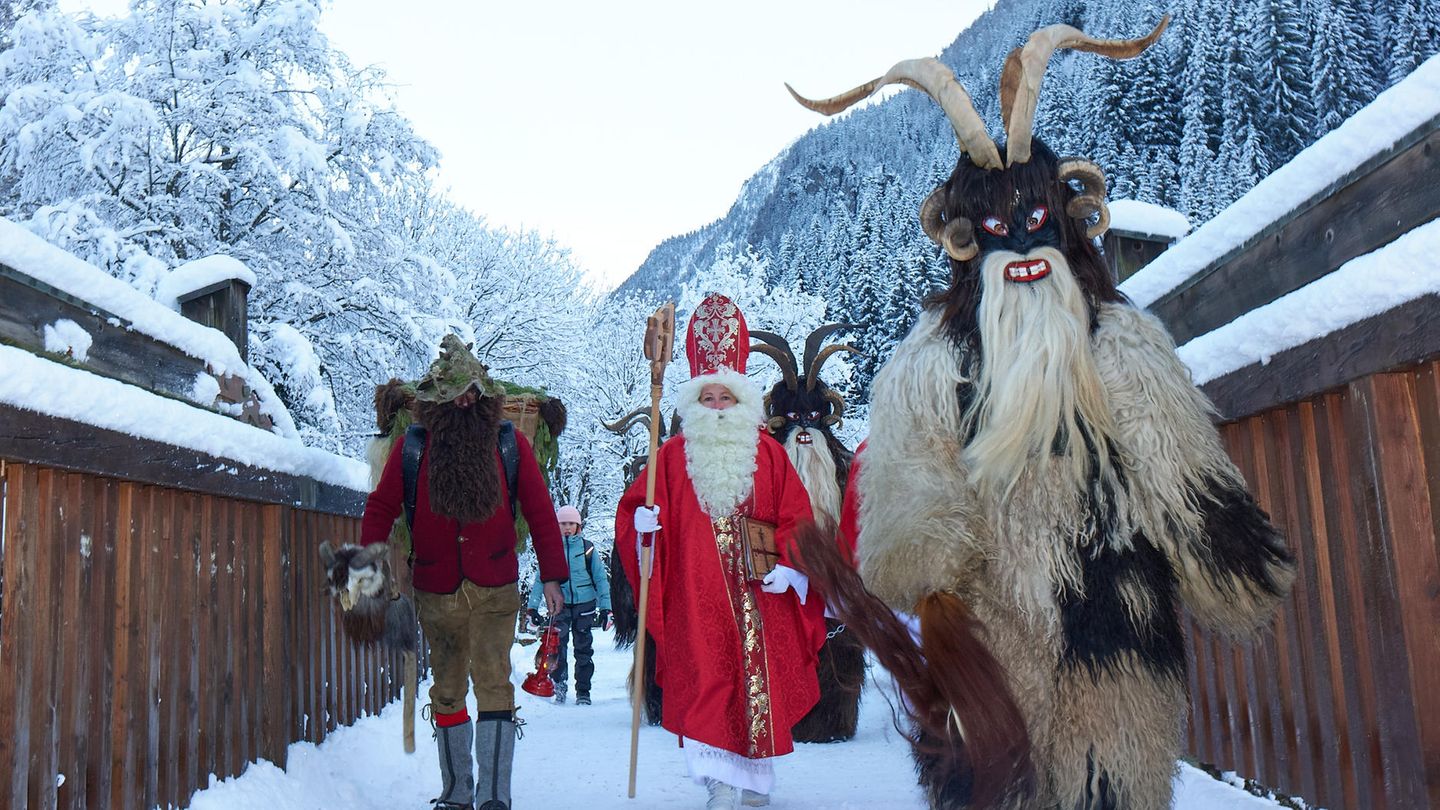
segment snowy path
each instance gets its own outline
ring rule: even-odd
[[[623,686],[631,655],[614,651],[608,634],[597,634],[594,706],[556,705],[521,692],[517,685],[532,668],[533,647],[513,647],[514,678],[527,727],[515,753],[514,802],[520,810],[621,809],[702,806],[703,790],[686,780],[683,756],[672,735],[657,727],[641,727],[637,799],[626,799],[630,710]],[[191,807],[197,810],[307,810],[318,807],[360,810],[428,807],[439,786],[434,742],[424,722],[417,720],[417,752],[406,756],[401,747],[401,712],[398,700],[381,713],[336,731],[320,746],[300,742],[289,747],[289,768],[283,771],[265,761],[251,766],[244,774],[194,794]],[[858,735],[851,743],[799,746],[794,754],[778,760],[773,808],[923,808],[907,749],[893,727],[888,702],[867,683]],[[1258,810],[1277,807],[1186,767],[1176,783],[1176,809],[1227,808]],[[426,685],[422,684],[419,703],[424,704]]]

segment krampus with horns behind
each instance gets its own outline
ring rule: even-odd
[[[819,327],[806,338],[803,360],[798,360],[786,338],[771,332],[751,329],[750,336],[762,342],[751,345],[751,351],[773,359],[783,375],[765,396],[764,407],[767,431],[782,444],[807,490],[817,524],[834,525],[838,522],[852,455],[831,430],[841,422],[845,407],[844,399],[819,376],[826,361],[836,353],[857,351],[846,343],[823,345],[831,335],[854,327],[838,322]],[[863,645],[837,619],[827,618],[827,639],[819,654],[820,700],[791,732],[797,741],[823,743],[849,740],[855,735],[865,671]]]
[[[949,256],[950,287],[926,300],[921,318],[873,381],[871,432],[858,464],[859,565],[866,592],[830,544],[816,537],[805,548],[808,572],[840,616],[893,672],[915,721],[914,747],[923,785],[935,807],[1168,808],[1187,700],[1181,606],[1207,628],[1238,636],[1266,625],[1295,576],[1291,555],[1218,442],[1210,404],[1194,385],[1160,322],[1124,301],[1092,241],[1107,227],[1103,173],[1086,160],[1059,159],[1030,133],[1041,77],[1055,48],[1071,48],[1123,59],[1138,55],[1161,35],[1165,20],[1150,35],[1132,41],[1098,40],[1064,24],[1042,28],[1008,56],[1000,82],[1007,139],[1002,153],[951,70],[933,58],[900,62],[881,78],[832,100],[800,102],[824,114],[835,114],[890,83],[919,88],[942,106],[960,139],[962,154],[952,174],[921,206],[921,225]],[[917,643],[889,610],[919,614]]]

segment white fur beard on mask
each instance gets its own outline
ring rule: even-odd
[[[1092,470],[1078,429],[1081,422],[1095,443],[1102,473],[1109,467],[1105,439],[1113,434],[1110,415],[1090,348],[1090,318],[1085,298],[1062,253],[1047,246],[1025,256],[1000,250],[985,257],[981,267],[982,294],[978,312],[981,359],[974,402],[965,416],[965,425],[976,425],[975,436],[963,453],[975,484],[998,494],[1007,494],[1032,460],[1049,457],[1059,432],[1066,436],[1065,449],[1074,479],[1081,487]],[[1015,283],[1005,279],[1005,266],[1011,262],[1043,257],[1052,269],[1047,277],[1031,283]]]
[[[728,516],[751,495],[757,465],[756,459],[759,440],[758,426],[738,407],[721,411],[702,407],[689,410],[683,415],[687,471],[701,506],[713,517]]]
[[[823,523],[827,519],[832,522],[838,521],[841,509],[841,493],[836,477],[836,464],[824,434],[819,431],[806,428],[796,428],[785,441],[785,450],[810,496],[812,511],[817,522]],[[802,433],[810,433],[811,444],[800,444],[797,440]]]

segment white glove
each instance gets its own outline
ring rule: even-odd
[[[658,521],[661,508],[657,505],[652,507],[641,506],[636,508],[633,524],[637,533],[643,534],[657,532],[661,527]]]
[[[808,595],[808,576],[794,569],[784,565],[777,565],[762,581],[762,590],[768,593],[777,594],[782,594],[788,589],[793,588],[796,592],[801,605],[805,605]]]

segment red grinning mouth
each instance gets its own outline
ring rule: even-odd
[[[812,444],[812,437],[808,431],[806,431],[798,434],[796,438],[797,444],[807,445]]]
[[[1033,260],[1011,262],[1005,266],[1005,276],[1008,281],[1023,283],[1033,282],[1049,275],[1051,271],[1050,264],[1044,259],[1035,259]]]

